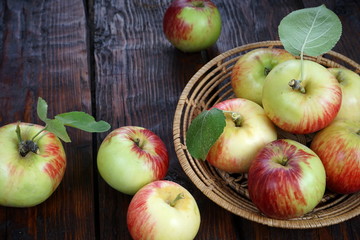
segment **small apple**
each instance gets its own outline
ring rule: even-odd
[[[192,195],[183,187],[175,182],[163,180],[159,180],[148,184],[139,190],[132,199],[128,208],[127,217],[127,224],[129,232],[134,240],[150,239],[159,240],[185,240],[194,239],[199,229],[201,219],[199,210],[196,202]]]
[[[0,128],[0,205],[4,206],[19,207],[29,207],[37,205],[49,198],[59,185],[64,175],[66,167],[66,155],[61,141],[52,133],[45,130],[43,126],[24,122],[20,123],[13,123],[5,125]],[[22,143],[20,143],[16,131],[18,125],[21,133]],[[34,140],[33,137],[39,133],[41,131],[41,135]]]
[[[231,84],[234,92],[237,97],[241,98],[245,98],[253,101],[262,106],[262,95],[263,85],[266,77],[271,70],[278,64],[288,60],[295,59],[295,57],[284,49],[270,48],[259,48],[250,51],[240,57],[238,61],[236,62],[232,71],[231,78]]]
[[[256,207],[263,213],[269,217],[279,219],[287,219],[299,217],[313,210],[323,197],[325,190],[326,179],[324,167],[320,159],[311,149],[300,143],[293,140],[285,139],[279,139],[268,144],[259,152],[253,161],[248,174],[248,189],[250,198]]]
[[[335,77],[323,66],[313,61],[304,60],[303,65],[304,68],[302,81],[299,80],[301,76],[301,60],[289,60],[278,65],[270,72],[266,78],[263,89],[263,97],[262,102],[265,112],[270,119],[280,128],[291,133],[300,134],[305,134],[315,132],[327,126],[336,116],[341,106],[342,94],[340,86]]]
[[[166,37],[174,46],[184,52],[197,52],[206,49],[215,43],[220,35],[221,31],[221,17],[217,7],[214,3],[208,0],[174,0],[167,9],[163,18],[163,30]]]
[[[335,193],[348,194],[360,191],[360,121],[343,120],[339,119],[334,121],[328,126],[316,134],[312,142],[310,147],[321,159],[325,168],[327,177],[327,188]]]
[[[248,171],[252,160],[258,151],[266,144],[276,139],[277,139],[277,134],[274,126],[265,114],[264,110],[256,103],[246,99],[240,98],[233,98],[217,103],[213,107],[221,110],[224,112],[225,116],[226,125],[221,135],[210,149],[206,158],[209,163],[219,169],[232,173],[244,173]]]
[[[356,73],[348,69],[340,68],[329,68],[328,70],[334,75],[340,84],[342,91],[342,103],[339,111],[335,119],[346,119],[356,121],[360,121],[360,111],[354,109],[360,109],[360,76]]]
[[[97,157],[97,162],[98,170],[103,179],[113,188],[123,193],[131,195],[135,194],[140,188],[150,182],[161,179],[166,176],[169,164],[168,153],[165,145],[161,139],[156,134],[149,130],[138,126],[125,126],[117,129],[108,134],[100,146]]]

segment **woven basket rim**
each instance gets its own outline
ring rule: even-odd
[[[298,219],[288,220],[281,220],[269,218],[263,215],[254,213],[247,210],[241,209],[225,201],[219,196],[219,192],[215,192],[214,189],[218,188],[215,181],[211,179],[201,179],[194,171],[201,171],[201,169],[193,169],[189,162],[191,158],[187,152],[186,147],[181,142],[181,129],[183,109],[194,84],[206,73],[215,66],[219,66],[223,59],[228,58],[235,54],[239,54],[244,51],[260,47],[282,47],[281,41],[264,41],[262,42],[257,42],[244,45],[231,49],[217,56],[211,60],[195,73],[186,85],[181,94],[175,112],[173,123],[173,138],[175,150],[179,161],[184,171],[197,188],[211,200],[223,208],[239,216],[252,221],[273,227],[276,227],[292,229],[301,229],[316,228],[336,224],[350,219],[360,214],[360,205],[350,208],[346,212],[342,212],[340,216],[325,218]],[[360,65],[345,56],[334,51],[329,51],[328,54],[345,62],[354,67],[352,70],[358,73],[360,72]],[[350,198],[360,199],[360,192],[349,195]],[[321,56],[314,59],[318,61],[327,60]]]

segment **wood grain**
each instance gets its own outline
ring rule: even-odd
[[[95,1],[95,60],[97,69],[95,78],[96,84],[96,93],[97,115],[111,122],[114,128],[126,125],[138,125],[150,129],[161,137],[166,144],[170,157],[170,166],[167,179],[175,181],[187,187],[194,194],[204,198],[183,173],[176,158],[172,141],[172,126],[173,116],[178,99],[183,88],[192,75],[205,63],[201,53],[185,54],[173,48],[165,38],[162,32],[162,24],[161,20],[167,3],[150,3],[146,1],[136,1],[123,3],[119,5],[119,1]],[[120,194],[110,190],[101,178],[99,184],[100,228],[100,239],[128,239],[126,224],[126,211],[131,197]],[[212,211],[216,211],[230,219],[231,215],[215,205]],[[109,200],[116,205],[115,211],[101,211],[109,206]],[[207,214],[214,214],[203,209],[203,218],[207,219]],[[203,224],[201,228],[213,228],[208,224]],[[208,207],[209,202],[205,200],[203,207]],[[108,231],[108,229],[117,229],[114,231]],[[105,136],[101,136],[99,142]]]
[[[246,220],[227,211],[209,200],[186,176],[179,163],[174,150],[172,128],[175,109],[180,95],[190,78],[208,61],[219,54],[238,46],[254,42],[278,39],[277,27],[282,18],[294,10],[324,4],[338,14],[343,26],[343,35],[334,50],[360,63],[360,3],[356,0],[339,1],[335,0],[258,0],[226,1],[214,0],[222,16],[223,28],[217,43],[205,51],[197,53],[184,53],[174,48],[166,39],[162,31],[162,18],[171,0],[136,0],[130,1],[108,0],[31,0],[1,0],[0,5],[0,109],[0,126],[19,120],[28,122],[41,123],[36,114],[35,108],[38,96],[42,97],[49,103],[49,115],[76,110],[92,113],[96,119],[108,121],[113,129],[127,125],[136,125],[150,129],[164,140],[170,155],[170,166],[166,179],[174,181],[186,187],[196,199],[201,212],[201,226],[196,239],[212,240],[219,239],[270,239],[274,240],[287,239],[311,240],[344,239],[360,239],[360,216],[334,226],[305,230],[292,230],[273,228]],[[52,196],[44,203],[32,208],[14,208],[0,207],[0,239],[131,239],[126,224],[126,212],[132,197],[112,189],[98,174],[96,163],[96,155],[101,142],[109,132],[98,134],[90,134],[69,128],[72,144],[64,144],[68,160],[68,166],[62,183]]]
[[[85,9],[82,1],[75,0],[41,1],[42,0],[30,1],[10,0],[1,2],[1,34],[0,77],[1,81],[0,106],[2,110],[0,114],[1,125],[17,121],[33,122],[41,124],[36,115],[36,104],[39,95],[49,103],[49,117],[68,111],[78,110],[91,113],[91,101],[88,60]],[[70,130],[69,134],[72,140],[72,144],[64,144],[68,163],[63,181],[57,190],[45,203],[33,208],[0,208],[0,214],[2,222],[0,236],[4,239],[93,239],[94,235],[93,173],[92,138],[91,134]]]

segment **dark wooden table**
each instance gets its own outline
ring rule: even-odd
[[[193,194],[197,201],[201,212],[201,226],[196,239],[296,239],[349,240],[360,239],[360,216],[332,226],[306,230],[292,230],[275,228],[252,222],[228,212],[211,201],[197,189],[184,173],[174,152],[172,129],[173,118],[178,99],[185,85],[195,72],[216,55],[240,45],[260,41],[278,39],[277,27],[281,19],[293,10],[324,4],[340,16],[343,26],[343,35],[334,50],[360,63],[360,2],[356,0],[312,0],[240,0],[213,1],[218,5],[223,21],[222,33],[215,46],[200,53],[185,54],[173,48],[162,33],[162,17],[171,0],[46,0],[0,0],[0,125],[18,121],[41,123],[36,114],[36,102],[39,95],[49,103],[49,115],[76,110],[88,112],[96,118],[108,121],[113,129],[126,125],[138,125],[152,130],[164,140],[170,154],[170,168],[166,178],[182,184]],[[91,134],[69,128],[72,143],[64,144],[68,160],[68,166],[62,183],[53,195],[45,202],[35,207],[27,208],[0,207],[0,239],[130,239],[126,224],[126,213],[131,196],[120,193],[109,187],[99,175],[96,166],[96,156],[99,145],[108,132],[100,134]]]

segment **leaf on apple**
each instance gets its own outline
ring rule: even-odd
[[[46,125],[46,130],[53,133],[58,137],[65,142],[71,142],[70,138],[67,133],[66,129],[64,125],[60,120],[56,119],[48,119],[45,121]]]
[[[332,11],[325,7],[325,4],[317,7],[298,10],[292,12],[281,20],[278,30],[280,39],[285,49],[292,54],[297,56],[301,56],[304,54],[311,56],[318,56],[332,49],[340,38],[342,31],[342,27],[341,22],[336,14]]]
[[[37,114],[40,119],[45,122],[47,119],[47,115],[48,105],[45,100],[40,97],[38,98],[37,107]]]
[[[189,152],[193,157],[198,159],[205,160],[207,155],[209,151],[212,146],[221,135],[226,125],[224,112],[216,108],[214,108],[210,110],[205,110],[194,119],[191,123],[187,132],[186,146]]]
[[[54,133],[58,137],[65,142],[71,142],[70,138],[67,133],[65,126],[69,126],[75,128],[88,132],[104,132],[110,129],[111,126],[105,121],[100,121],[96,122],[94,118],[90,115],[86,113],[77,111],[59,114],[55,116],[55,119],[49,119],[47,116],[48,105],[45,100],[40,97],[39,96],[37,106],[37,113],[39,118],[46,124],[45,129],[48,131]],[[38,135],[37,134],[33,139]]]
[[[107,122],[103,121],[100,121],[96,122],[93,116],[90,115],[83,112],[75,111],[71,112],[69,112],[56,115],[55,119],[61,120],[65,125],[72,127],[77,128],[84,131],[91,132],[103,132],[109,130],[110,126]]]

